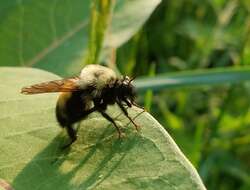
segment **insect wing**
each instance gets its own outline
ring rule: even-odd
[[[41,93],[58,92],[70,92],[79,90],[79,84],[78,86],[79,77],[73,77],[75,78],[71,78],[65,79],[57,80],[41,83],[26,87],[25,87],[21,89],[21,93],[26,94],[37,94]]]

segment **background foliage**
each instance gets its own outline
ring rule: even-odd
[[[217,68],[221,71],[220,76],[224,75],[228,68],[241,68],[247,72],[249,63],[250,49],[249,33],[250,29],[250,1],[235,0],[177,1],[167,1],[162,2],[147,23],[134,38],[118,50],[118,65],[122,72],[137,76],[142,75],[148,75],[153,67],[155,73],[180,73],[189,69],[190,78],[195,75],[197,69],[202,69],[203,75],[210,69]],[[198,170],[208,189],[240,189],[245,190],[250,188],[250,146],[249,83],[229,85],[210,86],[191,88],[194,84],[190,83],[184,87],[159,91],[153,95],[151,113],[160,120]],[[194,77],[194,83],[202,83],[201,79]],[[236,79],[228,80],[232,82]]]
[[[138,77],[136,84],[140,91],[139,100],[163,125],[197,169],[208,189],[238,189],[245,190],[250,188],[250,141],[249,82],[238,83],[250,79],[250,43],[249,39],[250,29],[250,4],[248,0],[186,0],[180,1],[160,0],[138,0],[134,1],[110,0],[97,1],[75,0],[45,1],[28,0],[12,1],[1,2],[0,11],[0,50],[1,66],[27,66],[41,68],[63,76],[70,76],[78,73],[84,64],[94,62],[107,64],[120,73]],[[149,89],[155,82],[160,85],[156,92]],[[149,19],[150,14],[154,9],[160,3]],[[146,19],[146,24],[141,28]],[[218,83],[221,85],[211,86]]]

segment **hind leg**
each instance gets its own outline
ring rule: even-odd
[[[116,129],[118,133],[120,139],[122,137],[122,133],[120,129],[112,118],[113,117],[111,117],[106,113],[102,110],[98,110],[102,115],[102,116],[112,123],[113,125]]]
[[[67,144],[63,146],[63,150],[64,149],[68,147],[77,140],[77,134],[76,136],[78,128],[80,127],[80,122],[76,131],[75,129],[74,131],[73,124],[77,122],[78,122],[89,114],[97,110],[96,109],[95,107],[92,108],[83,112],[81,116],[82,117],[80,117],[73,123],[64,125],[64,126],[66,129],[67,133],[70,138],[70,142]]]
[[[65,149],[69,147],[70,145],[76,141],[77,137],[75,130],[72,128],[72,125],[67,125],[69,126],[65,126],[65,127],[67,131],[67,133],[70,138],[70,142],[63,146],[62,148]]]

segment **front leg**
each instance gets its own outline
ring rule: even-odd
[[[133,121],[133,120],[128,114],[127,110],[126,109],[118,99],[117,101],[116,101],[118,105],[126,117],[132,122],[135,127],[138,132],[140,127]]]

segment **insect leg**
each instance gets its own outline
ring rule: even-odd
[[[125,108],[120,101],[116,101],[118,105],[126,117],[132,122],[138,132],[139,131],[139,127],[140,128],[133,120],[128,114],[127,110]]]
[[[64,149],[68,147],[73,143],[76,141],[77,137],[77,135],[76,134],[78,129],[80,125],[80,122],[79,124],[76,131],[71,127],[73,126],[69,124],[65,126],[65,127],[67,131],[67,133],[70,138],[70,142],[67,144],[63,146],[63,150]],[[90,109],[83,112],[84,117],[85,116],[95,111],[96,111],[96,107],[94,107]]]
[[[126,103],[128,107],[132,107],[131,103],[125,98],[121,100],[124,101]]]
[[[129,102],[131,101],[129,101],[125,98],[121,100],[124,101],[126,103],[128,107],[132,107],[132,105],[141,109],[145,111],[145,108],[139,105],[133,101]]]
[[[70,138],[70,142],[62,147],[64,149],[65,149],[70,146],[73,142],[75,142],[77,138],[76,133],[72,127],[71,125],[67,125],[66,127],[67,133]]]
[[[132,102],[132,105],[145,111],[146,111],[144,107],[141,106],[134,102]]]
[[[112,123],[116,129],[118,133],[119,137],[120,139],[122,135],[122,133],[120,129],[112,118],[106,113],[102,110],[98,110],[102,115],[102,116]]]

